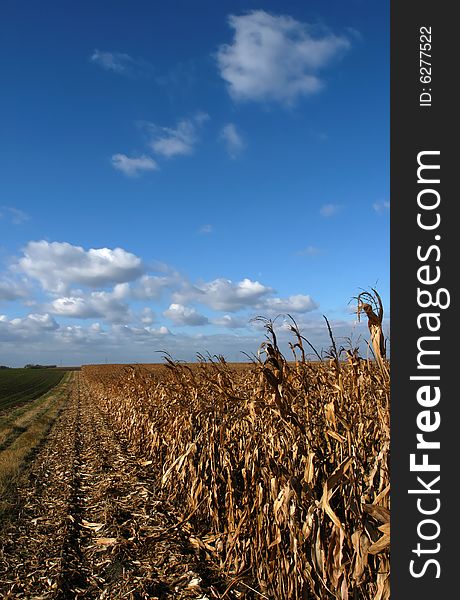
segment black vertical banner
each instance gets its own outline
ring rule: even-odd
[[[455,283],[458,255],[456,243],[460,238],[455,208],[460,202],[452,180],[460,169],[455,165],[459,153],[456,147],[457,115],[454,106],[458,77],[453,7],[447,3],[422,1],[411,3],[394,0],[391,4],[391,273],[392,280],[391,367],[392,376],[391,455],[392,502],[391,511],[391,596],[393,600],[427,600],[459,597],[456,541],[459,537],[460,503],[458,494],[460,425],[455,409],[459,402],[458,383],[460,368],[458,353],[459,333]]]

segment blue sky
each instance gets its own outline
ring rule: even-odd
[[[51,2],[5,1],[0,20],[1,92],[0,263],[0,363],[16,365],[32,362],[71,363],[157,361],[155,350],[169,350],[176,358],[193,359],[197,352],[222,353],[231,360],[242,359],[241,351],[256,352],[264,332],[248,322],[255,315],[292,314],[318,349],[329,346],[322,315],[328,316],[339,338],[368,334],[346,305],[362,288],[378,287],[389,314],[389,13],[388,3],[369,0],[254,2]]]

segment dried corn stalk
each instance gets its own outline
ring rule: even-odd
[[[384,314],[383,305],[380,296],[376,290],[372,288],[372,293],[368,292],[362,292],[356,298],[358,303],[357,310],[358,320],[360,320],[361,311],[365,313],[368,319],[368,324],[372,346],[376,360],[383,373],[388,374],[384,360],[386,357],[386,346],[383,331],[383,318]]]

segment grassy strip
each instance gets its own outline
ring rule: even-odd
[[[27,459],[31,454],[39,445],[45,437],[60,411],[62,407],[62,402],[66,394],[68,386],[60,384],[55,390],[53,394],[51,394],[45,410],[38,412],[28,423],[27,429],[23,432],[16,436],[10,445],[0,453],[0,519],[12,506],[12,498],[17,479],[23,468]]]

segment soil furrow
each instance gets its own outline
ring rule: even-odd
[[[74,393],[74,405],[73,409],[74,421],[72,428],[73,437],[72,442],[72,463],[69,475],[69,491],[67,511],[67,529],[62,548],[61,561],[61,570],[58,578],[56,597],[60,599],[84,597],[87,593],[88,581],[84,562],[81,550],[81,542],[82,532],[81,528],[82,500],[81,476],[82,462],[82,435],[81,422],[82,418],[81,401],[79,382],[77,377]]]

